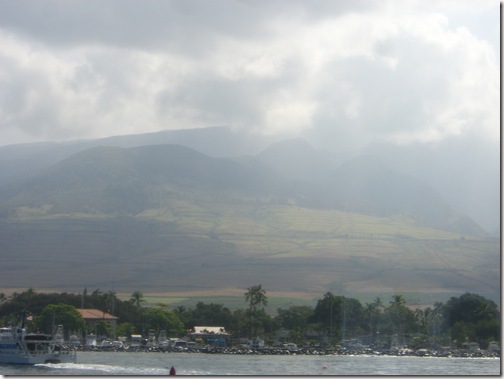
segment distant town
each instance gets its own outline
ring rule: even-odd
[[[120,300],[113,291],[103,292],[98,289],[90,293],[85,289],[81,294],[59,293],[38,293],[32,289],[10,295],[0,294],[0,326],[14,326],[22,323],[29,332],[45,333],[78,350],[221,353],[226,354],[358,354],[474,357],[479,356],[500,356],[500,312],[496,303],[477,294],[467,293],[423,309],[411,309],[402,295],[395,295],[388,299],[378,298],[363,305],[359,300],[327,292],[317,302],[315,307],[295,305],[288,308],[279,308],[274,316],[263,309],[269,303],[266,291],[260,284],[244,289],[244,308],[233,311],[221,304],[198,302],[194,308],[147,304],[141,291],[134,291],[129,300]]]

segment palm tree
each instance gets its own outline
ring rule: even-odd
[[[380,297],[376,297],[373,303],[374,306],[378,309],[383,309],[383,302]]]
[[[365,306],[364,310],[364,314],[366,318],[371,335],[374,342],[376,332],[377,332],[376,327],[378,322],[377,318],[379,311],[374,303],[366,303]]]
[[[443,318],[443,310],[444,304],[441,302],[435,302],[434,307],[431,311],[429,315],[429,320],[431,324],[432,340],[434,344],[436,337],[440,335]]]
[[[254,285],[256,286],[249,287],[244,295],[246,301],[249,305],[250,324],[251,330],[251,337],[255,336],[254,335],[254,319],[257,315],[258,310],[263,306],[267,305],[267,299],[266,292],[261,285]]]
[[[136,309],[140,308],[141,304],[142,303],[146,301],[142,298],[144,297],[141,291],[135,291],[131,296],[130,301],[138,308]]]
[[[254,313],[258,310],[260,306],[264,306],[267,305],[267,299],[266,292],[261,285],[257,285],[248,288],[245,294],[245,299],[247,303],[248,301],[249,306],[249,310]]]
[[[384,307],[383,301],[380,297],[376,297],[372,304],[373,314],[373,324],[375,324],[375,332],[377,340],[378,341],[375,342],[380,343],[380,319],[382,318],[382,314]]]
[[[390,301],[390,305],[400,308],[406,306],[406,302],[403,296],[401,295],[393,295],[392,298],[394,300]]]
[[[140,315],[140,322],[141,332],[143,336],[144,330],[144,314],[142,306],[141,308],[141,303],[146,302],[144,301],[142,292],[138,291],[136,291],[131,295],[130,302],[135,305],[137,310]]]

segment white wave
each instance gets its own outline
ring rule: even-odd
[[[75,372],[82,372],[82,374],[97,374],[101,373],[110,374],[139,375],[169,375],[169,368],[146,368],[117,366],[101,364],[89,364],[67,363],[52,364],[48,363],[46,364],[38,364],[37,367],[45,367],[56,370],[67,370]]]

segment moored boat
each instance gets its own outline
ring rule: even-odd
[[[2,327],[0,330],[0,363],[5,364],[29,364],[52,363],[59,363],[76,362],[76,353],[74,349],[71,349],[53,339],[51,335],[36,333],[27,333],[23,327]]]

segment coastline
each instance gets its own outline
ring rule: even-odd
[[[256,349],[241,347],[213,347],[209,346],[201,347],[178,347],[172,348],[131,346],[124,348],[89,346],[80,346],[75,347],[76,351],[105,352],[125,352],[166,353],[183,353],[206,354],[237,355],[318,355],[322,356],[329,355],[362,355],[385,356],[405,356],[453,358],[500,358],[500,352],[483,350],[473,351],[465,351],[460,349],[440,350],[436,350],[420,349],[416,350],[408,349],[399,349],[379,350],[368,348],[351,349],[345,348],[299,348],[295,350],[291,350],[283,348],[267,347]]]

